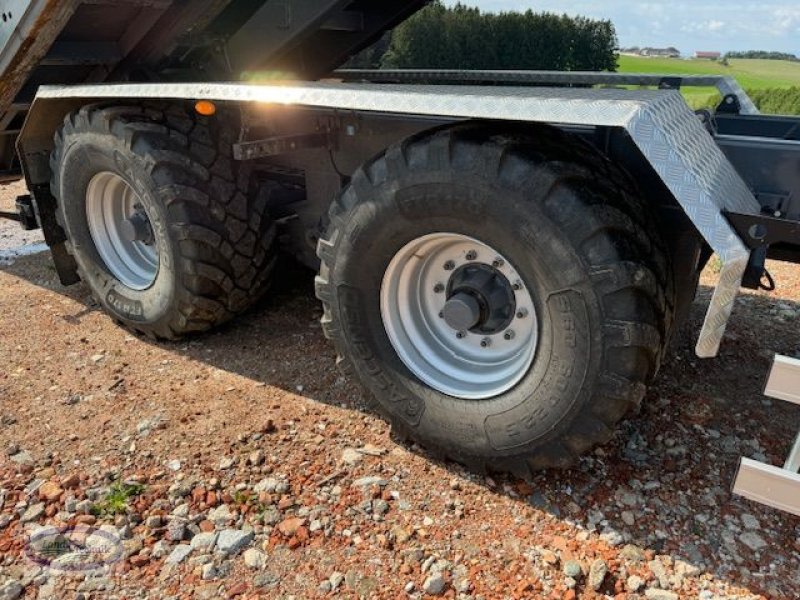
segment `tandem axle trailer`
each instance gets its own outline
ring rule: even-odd
[[[163,340],[205,331],[239,314],[266,292],[279,248],[318,272],[315,289],[325,308],[322,324],[344,367],[373,393],[375,405],[400,433],[473,468],[506,470],[524,476],[537,468],[569,466],[583,453],[610,438],[618,421],[641,401],[694,297],[700,272],[714,251],[723,265],[696,347],[699,357],[716,356],[739,289],[774,285],[764,266],[767,257],[800,263],[800,118],[762,115],[733,79],[592,73],[333,70],[426,2],[268,1],[258,2],[9,2],[1,25],[0,160],[6,181],[24,175],[30,194],[18,200],[20,222],[29,227],[41,226],[63,284],[83,281],[112,316],[140,334]],[[783,470],[742,462],[736,491],[797,513],[797,466],[797,443]],[[717,86],[723,99],[716,111],[692,112],[678,91],[689,85]],[[798,387],[796,362],[781,358],[770,381],[790,401]],[[245,71],[261,82],[241,82]]]

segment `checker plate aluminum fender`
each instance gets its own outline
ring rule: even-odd
[[[648,73],[625,73],[578,71],[494,70],[413,69],[388,69],[374,70],[352,69],[340,69],[333,74],[347,81],[360,81],[391,82],[408,84],[429,82],[444,83],[472,84],[480,85],[489,82],[496,84],[593,85],[628,85],[660,87],[665,80],[678,80],[681,86],[704,87],[716,87],[723,97],[729,95],[735,96],[739,100],[741,114],[755,115],[760,113],[752,100],[733,77],[716,75],[668,75]]]
[[[756,214],[760,211],[758,202],[678,91],[608,89],[354,84],[332,83],[294,83],[282,85],[257,85],[237,83],[147,83],[41,87],[37,95],[20,138],[20,154],[25,155],[26,133],[54,100],[79,99],[88,101],[107,99],[183,99],[246,102],[399,114],[612,127],[625,129],[722,262],[720,280],[714,293],[696,347],[698,357],[714,357],[717,353],[749,259],[749,251],[723,216],[722,210]]]

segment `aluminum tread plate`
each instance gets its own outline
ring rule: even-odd
[[[696,349],[700,357],[716,356],[750,253],[722,214],[722,210],[758,214],[760,205],[678,91],[567,88],[317,83],[278,85],[254,85],[238,83],[148,83],[67,86],[40,87],[28,120],[36,119],[36,111],[50,99],[78,98],[91,99],[116,98],[201,99],[303,106],[334,109],[445,117],[557,123],[567,125],[607,126],[624,128],[673,194],[701,233],[723,262],[723,268]]]
[[[365,80],[384,81],[395,81],[399,83],[409,83],[420,82],[426,79],[463,84],[479,84],[488,82],[514,84],[581,85],[621,85],[660,86],[664,80],[679,79],[682,86],[693,87],[716,87],[723,97],[730,94],[738,98],[742,114],[753,115],[760,113],[752,100],[733,77],[716,75],[695,75],[577,71],[509,70],[395,69],[370,70],[351,69],[339,69],[333,75],[349,81]]]

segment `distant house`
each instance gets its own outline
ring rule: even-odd
[[[674,47],[660,48],[644,47],[639,52],[640,56],[656,57],[679,58],[681,53]]]
[[[719,60],[722,56],[721,52],[701,51],[696,51],[694,54],[694,58],[696,59],[715,60]]]

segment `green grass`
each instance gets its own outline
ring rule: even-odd
[[[96,516],[108,516],[126,513],[128,506],[128,501],[133,498],[142,494],[145,488],[140,484],[128,484],[117,482],[112,485],[109,490],[104,499],[94,504],[91,511]]]
[[[800,85],[800,62],[752,59],[730,59],[728,67],[718,62],[705,60],[690,60],[625,56],[619,56],[619,71],[629,73],[659,73],[697,75],[708,74],[734,76],[743,87],[749,89],[778,88],[786,88]]]
[[[800,86],[800,62],[753,59],[730,59],[728,66],[710,60],[691,60],[626,56],[619,56],[619,73],[658,73],[678,75],[722,75],[734,77],[745,90],[784,88]],[[684,88],[684,94],[691,105],[696,106],[706,103],[717,91],[713,88]]]

